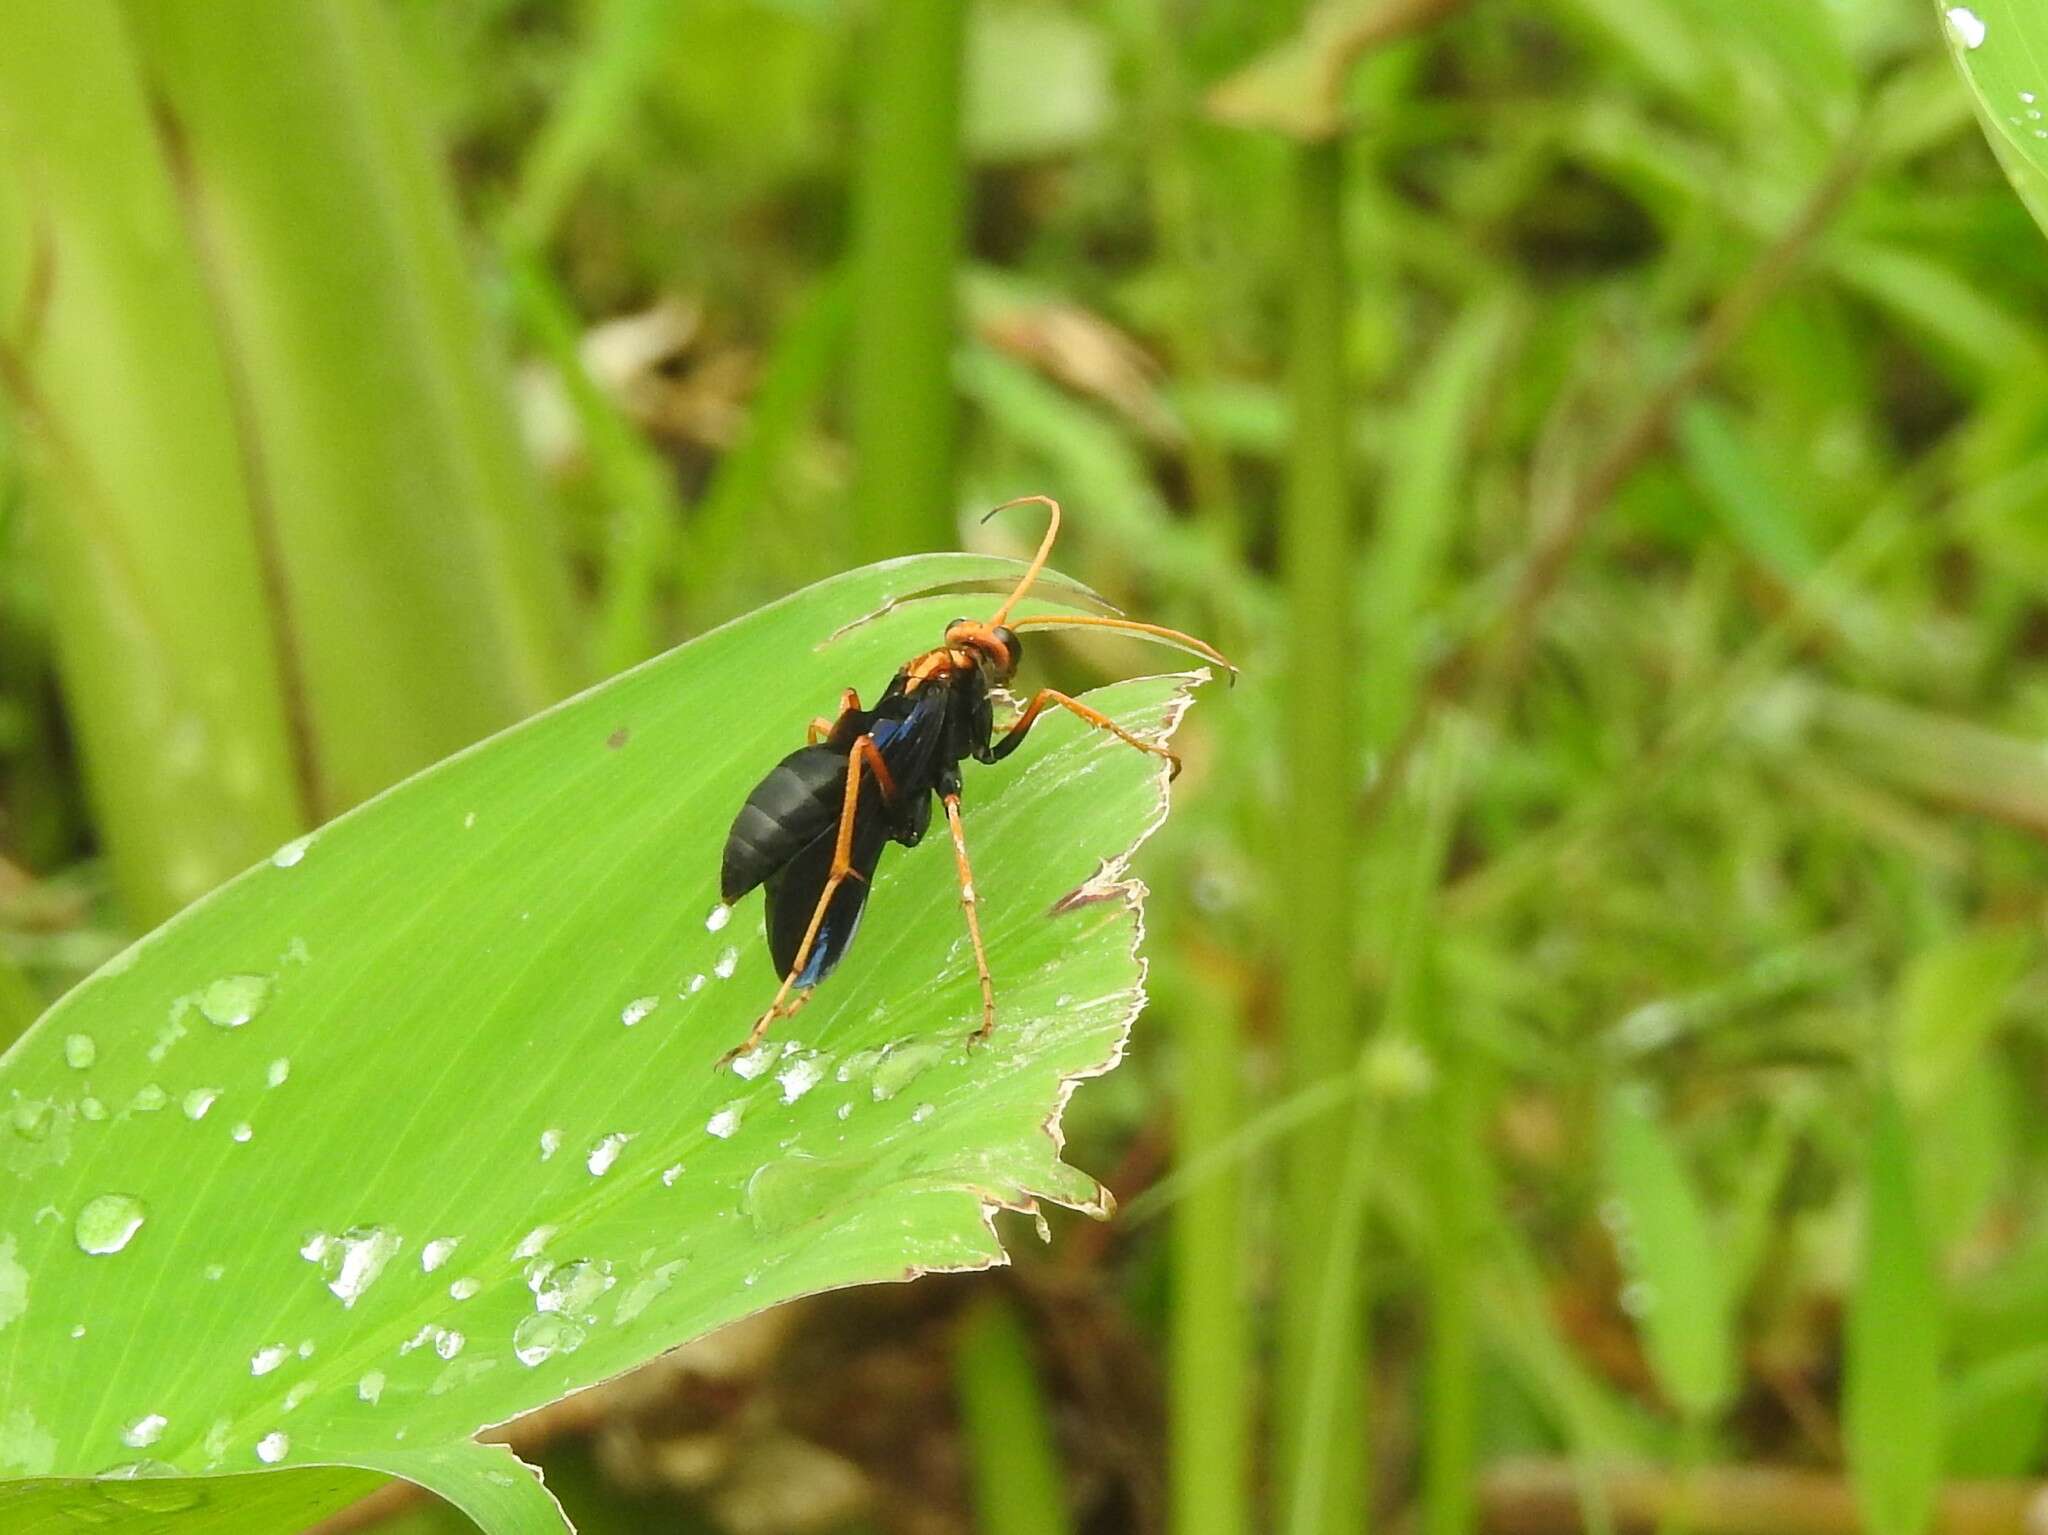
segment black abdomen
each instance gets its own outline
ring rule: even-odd
[[[720,893],[727,905],[736,901],[789,862],[816,837],[836,824],[842,809],[848,765],[847,754],[826,745],[812,745],[791,752],[759,782],[735,818],[723,852]]]

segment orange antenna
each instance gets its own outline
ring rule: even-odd
[[[1009,624],[1014,632],[1076,628],[1097,628],[1126,633],[1160,642],[1206,659],[1224,668],[1234,680],[1238,668],[1209,644],[1191,635],[1165,627],[1118,617],[1069,614],[1032,615]]]
[[[1026,593],[1042,572],[1058,533],[1061,521],[1061,509],[1058,502],[1049,496],[1033,493],[1006,501],[990,509],[981,520],[984,524],[1001,511],[1024,505],[1042,505],[1050,511],[1050,521],[1040,545],[1024,576],[987,624],[991,628],[1004,624],[1012,608]]]

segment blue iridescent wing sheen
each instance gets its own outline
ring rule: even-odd
[[[837,828],[816,837],[765,884],[767,936],[777,975],[789,975],[829,877],[837,840]],[[890,840],[889,827],[878,813],[856,817],[850,861],[857,877],[843,880],[833,895],[796,985],[805,988],[816,984],[833,970],[850,947],[860,923],[875,869]]]
[[[941,675],[910,695],[890,693],[879,704],[869,731],[901,792],[899,802],[907,809],[911,801],[928,798],[946,742],[949,712],[956,693],[951,679]]]
[[[877,705],[869,730],[899,792],[893,804],[885,804],[878,783],[864,777],[856,810],[850,861],[857,876],[843,881],[834,893],[795,985],[808,988],[826,977],[850,948],[866,905],[872,875],[889,840],[914,845],[922,836],[930,820],[932,787],[943,756],[953,692],[951,679],[941,676],[908,695],[893,688]],[[837,843],[837,819],[814,837],[765,882],[768,942],[778,975],[789,975],[824,891]]]

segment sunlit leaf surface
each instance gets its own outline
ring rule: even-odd
[[[2039,223],[2048,230],[2048,12],[2031,0],[1974,0],[1970,5],[1936,5],[1952,56],[1972,90],[1981,123],[2006,174]]]
[[[361,1492],[363,1466],[427,1482],[495,1530],[560,1528],[550,1500],[499,1451],[464,1451],[468,1436],[766,1305],[822,1288],[998,1262],[993,1207],[1101,1201],[1095,1181],[1061,1163],[1053,1123],[1072,1081],[1114,1062],[1140,994],[1135,912],[1112,867],[1162,814],[1159,764],[1064,715],[1046,719],[1011,763],[968,771],[968,828],[1002,1017],[990,1046],[966,1047],[979,1002],[944,833],[884,858],[859,944],[806,1010],[774,1033],[752,1076],[712,1069],[773,993],[757,894],[728,914],[715,904],[719,851],[732,812],[759,776],[852,684],[872,700],[901,658],[932,643],[948,618],[992,603],[970,588],[1010,568],[958,556],[877,566],[821,585],[655,661],[412,780],[229,884],[73,992],[0,1061],[0,1472],[0,1516],[8,1530],[71,1528],[76,1516],[132,1528],[280,1529]],[[1156,733],[1178,714],[1182,683],[1153,677],[1093,695],[1131,728]],[[125,1468],[139,1480],[70,1484]]]

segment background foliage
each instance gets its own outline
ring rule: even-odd
[[[0,1015],[16,1027],[139,928],[373,787],[552,696],[876,550],[1018,545],[973,510],[1030,489],[1070,505],[1065,567],[1146,614],[1208,634],[1246,669],[1234,694],[1193,717],[1176,817],[1147,854],[1154,998],[1127,1069],[1079,1099],[1069,1129],[1125,1205],[1111,1227],[1069,1222],[997,1292],[944,1281],[791,1307],[520,1431],[591,1529],[691,1518],[713,1529],[1146,1529],[1591,1528],[2019,1529],[2048,1437],[2048,974],[2040,960],[2048,803],[2048,429],[2035,57],[2027,6],[1575,0],[1330,5],[1301,20],[1256,0],[840,6],[798,0],[397,1],[301,8],[82,4],[60,25],[0,16],[0,127],[16,167],[86,98],[103,107],[31,176],[0,178],[8,412],[0,525]],[[126,240],[132,256],[49,286],[50,261]],[[1068,647],[1050,664],[1075,681],[1124,665],[1124,653]],[[238,462],[250,411],[294,456]],[[906,67],[911,56],[954,30],[959,74]],[[501,403],[506,356],[532,471]]]

